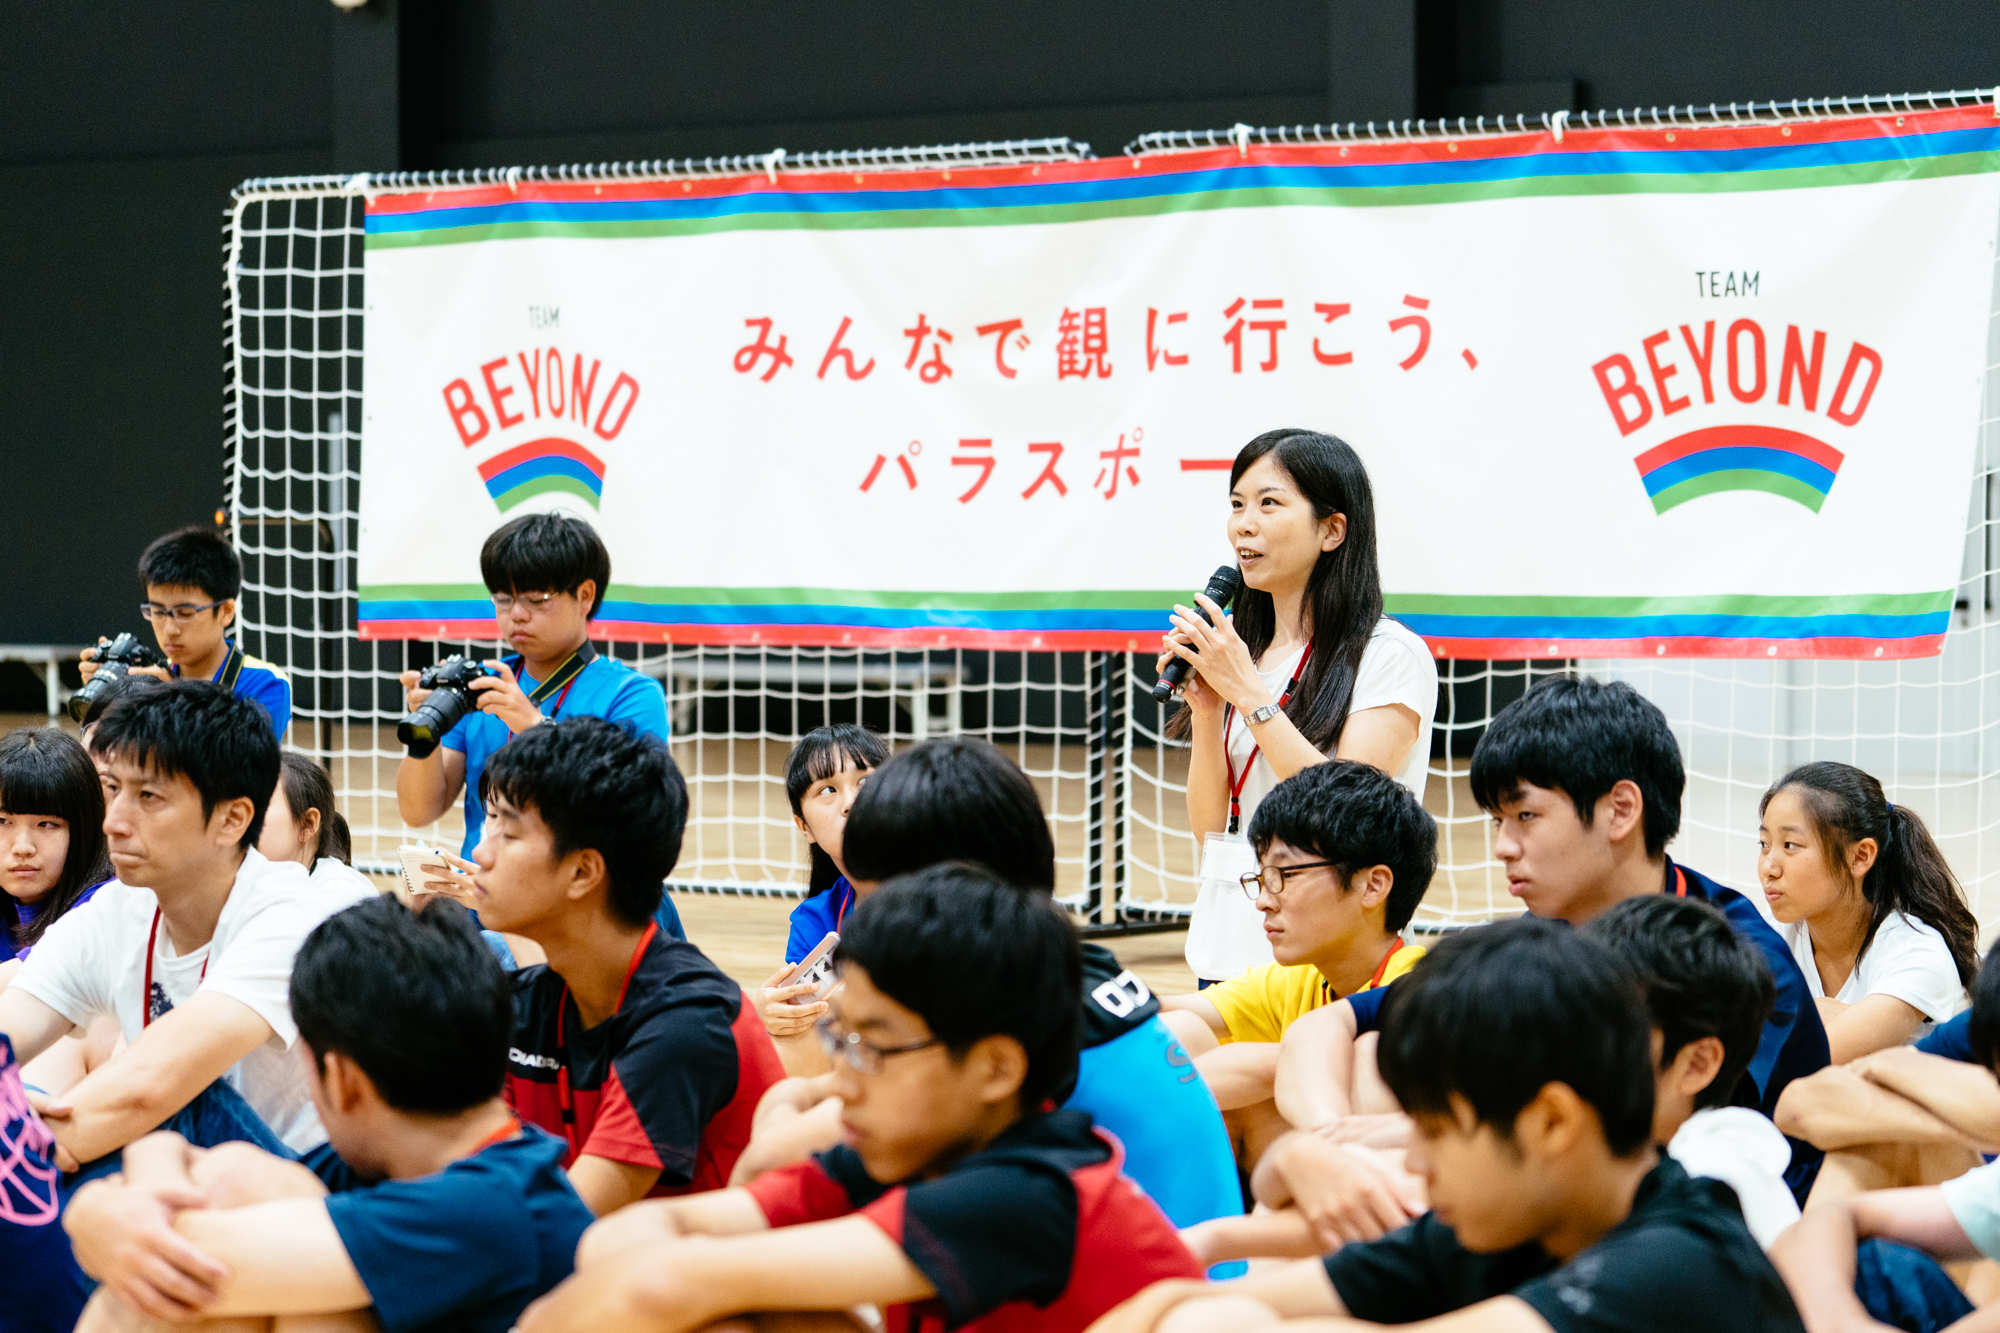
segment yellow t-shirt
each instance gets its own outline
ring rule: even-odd
[[[1309,964],[1287,966],[1271,962],[1199,993],[1216,1007],[1230,1032],[1225,1042],[1278,1042],[1286,1028],[1303,1016],[1342,997],[1334,996],[1319,971]],[[1426,955],[1426,948],[1406,944],[1391,956],[1377,985],[1386,985],[1410,971]]]

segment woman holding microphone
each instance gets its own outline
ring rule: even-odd
[[[1204,885],[1191,922],[1186,959],[1205,985],[1273,960],[1260,914],[1221,863],[1243,860],[1243,869],[1257,868],[1248,848],[1216,847],[1209,834],[1240,845],[1262,795],[1299,770],[1332,758],[1365,762],[1390,774],[1421,798],[1425,784],[1438,677],[1429,649],[1415,633],[1383,614],[1371,486],[1361,461],[1348,444],[1327,434],[1278,429],[1258,436],[1243,448],[1231,467],[1227,535],[1244,583],[1229,616],[1203,594],[1196,599],[1215,625],[1177,605],[1160,664],[1177,655],[1193,665],[1176,725],[1193,743],[1186,797],[1192,832],[1205,843]]]

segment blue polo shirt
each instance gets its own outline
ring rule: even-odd
[[[289,725],[292,707],[292,693],[288,678],[280,667],[245,653],[232,693],[256,702],[268,715],[281,742]],[[224,661],[209,679],[218,683],[228,666],[228,659],[226,655]],[[237,646],[232,638],[227,641],[233,651]],[[173,675],[180,675],[178,667],[172,667]]]
[[[609,656],[597,656],[574,679],[568,688],[543,701],[540,711],[552,720],[580,716],[598,716],[620,725],[633,735],[650,734],[669,740],[664,691],[658,681]],[[492,755],[512,737],[505,723],[491,714],[475,711],[466,715],[445,737],[442,745],[465,756],[464,822],[466,831],[460,855],[469,860],[481,837],[484,813],[478,790],[484,767]],[[531,694],[539,682],[524,673],[516,677],[523,691]]]
[[[808,896],[790,913],[790,928],[785,960],[789,964],[803,960],[830,932],[837,931],[846,913],[854,907],[855,897],[852,885],[843,874],[825,891]]]

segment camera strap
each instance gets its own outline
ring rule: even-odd
[[[539,709],[545,700],[553,696],[558,696],[550,717],[559,712],[568,690],[575,680],[599,655],[587,640],[546,680],[537,685],[528,695],[529,701]],[[525,659],[521,655],[508,660],[509,667],[519,678]]]
[[[242,670],[244,656],[240,649],[232,642],[229,647],[229,652],[224,664],[215,680],[224,690],[233,693],[236,682]]]

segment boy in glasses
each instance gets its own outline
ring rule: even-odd
[[[609,553],[595,530],[582,520],[555,513],[537,513],[512,520],[495,530],[481,547],[480,566],[499,631],[513,655],[486,662],[500,674],[471,683],[480,707],[463,718],[424,760],[404,756],[397,770],[397,804],[404,823],[419,828],[438,820],[462,795],[465,834],[459,856],[470,859],[482,836],[481,774],[493,756],[514,737],[546,721],[590,715],[605,718],[634,734],[668,738],[664,693],[660,683],[613,658],[597,655],[589,643],[589,624],[601,608],[611,577]],[[418,672],[406,670],[400,678],[412,711],[431,693],[417,687]],[[666,925],[678,934],[677,916]]]
[[[1436,865],[1436,822],[1398,780],[1366,764],[1336,761],[1308,767],[1274,787],[1257,808],[1248,833],[1261,870],[1244,878],[1244,890],[1261,912],[1276,961],[1193,994],[1162,998],[1170,1025],[1197,1061],[1252,1165],[1268,1142],[1286,1128],[1273,1099],[1280,1041],[1286,1029],[1306,1014],[1353,994],[1381,987],[1410,971],[1426,953],[1400,936],[1427,890]]]
[[[134,668],[134,674],[151,674],[163,680],[188,679],[213,681],[261,706],[281,741],[286,733],[291,713],[291,688],[285,674],[275,665],[243,653],[228,636],[242,582],[240,559],[224,535],[214,528],[193,526],[161,536],[144,550],[137,570],[147,598],[139,612],[151,623],[158,646],[171,664],[166,668]],[[98,649],[83,650],[81,673],[86,682],[96,672]]]
[[[979,867],[948,863],[892,882],[854,908],[836,954],[843,984],[824,1027],[845,1141],[807,1162],[766,1173],[754,1185],[639,1206],[592,1228],[578,1250],[578,1274],[523,1314],[521,1333],[595,1333],[608,1328],[679,1333],[747,1312],[830,1312],[785,1321],[786,1328],[860,1328],[847,1309],[880,1306],[888,1333],[957,1329],[1076,1333],[1145,1285],[1201,1271],[1159,1210],[1122,1175],[1120,1149],[1080,1112],[1041,1109],[1075,1074],[1083,971],[1074,930],[1045,895],[1020,891]]]
[[[495,754],[481,781],[487,814],[467,904],[477,909],[488,928],[526,937],[545,950],[548,962],[514,972],[515,1031],[508,1057],[507,1099],[522,1119],[566,1140],[564,1163],[579,1193],[600,1217],[640,1197],[713,1189],[725,1184],[748,1138],[757,1101],[783,1074],[776,1050],[746,994],[693,945],[662,930],[656,920],[665,878],[678,858],[688,807],[685,785],[663,742],[595,717],[576,717],[531,728]]]

